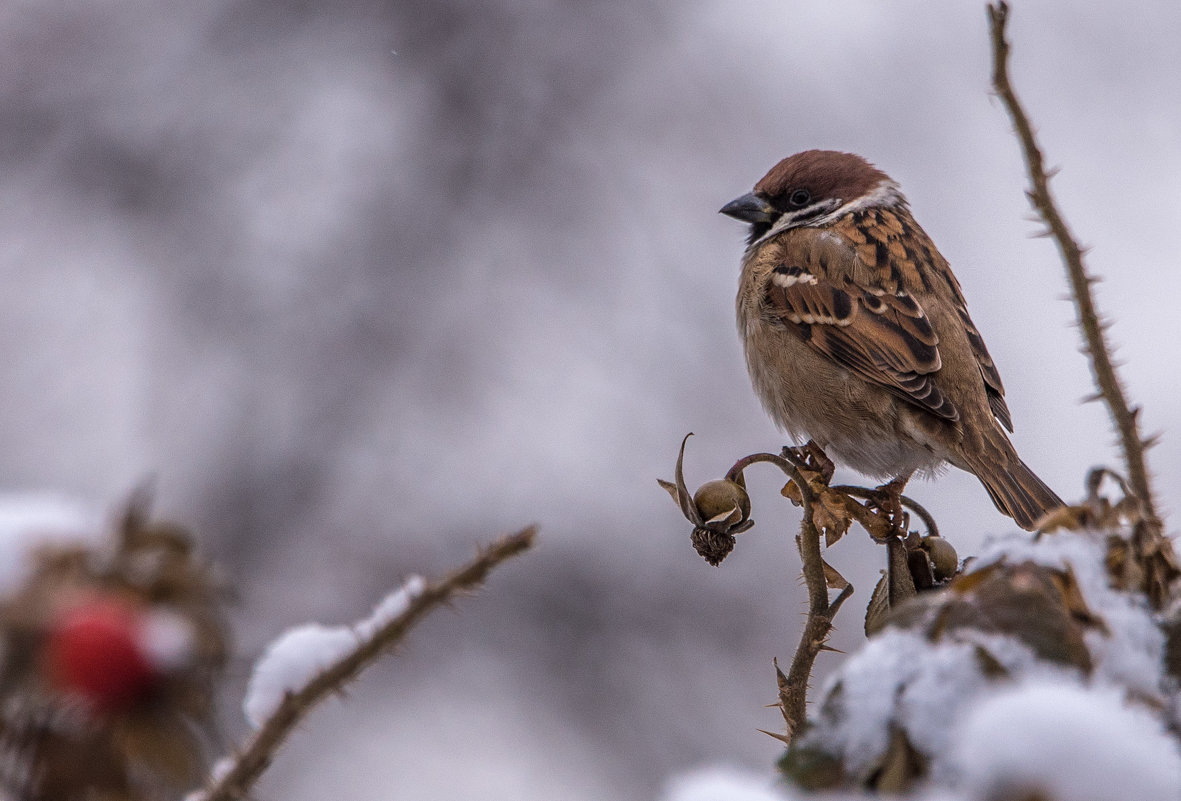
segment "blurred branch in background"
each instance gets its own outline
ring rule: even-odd
[[[233,759],[215,769],[209,789],[195,797],[208,801],[234,801],[246,797],[292,731],[322,699],[340,691],[381,656],[390,652],[421,619],[458,595],[478,588],[495,567],[531,548],[537,529],[530,527],[493,542],[473,560],[438,581],[427,583],[415,577],[380,603],[370,617],[350,627],[305,626],[291,630],[273,643],[256,667],[245,703],[247,714],[259,730]]]
[[[255,666],[243,708],[257,732],[237,754],[218,761],[210,774],[203,763],[213,736],[213,701],[230,654],[224,608],[227,593],[214,566],[198,556],[190,534],[176,525],[151,520],[141,492],[113,528],[55,501],[0,498],[0,539],[14,558],[0,580],[0,798],[24,801],[140,801],[178,797],[180,790],[205,780],[208,788],[188,797],[216,801],[245,798],[294,729],[327,695],[340,692],[367,667],[400,643],[411,628],[439,606],[480,586],[494,568],[530,548],[536,535],[533,526],[495,541],[468,563],[434,583],[414,576],[379,603],[369,617],[350,626],[305,625],[291,629],[274,642]]]

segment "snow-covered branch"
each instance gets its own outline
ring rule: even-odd
[[[314,623],[289,630],[273,643],[256,666],[244,706],[256,732],[236,756],[216,770],[206,791],[195,795],[205,801],[230,801],[246,797],[287,737],[319,701],[340,690],[403,639],[407,632],[430,612],[460,594],[478,587],[496,566],[528,549],[533,543],[536,528],[531,527],[495,541],[464,566],[437,581],[427,582],[415,576],[381,602],[370,616],[350,626],[325,627]]]

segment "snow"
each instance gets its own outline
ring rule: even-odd
[[[776,787],[776,781],[773,777],[729,766],[711,766],[676,776],[669,780],[661,796],[661,801],[789,801],[796,796],[787,792],[782,786]]]
[[[32,566],[31,556],[38,547],[54,544],[61,545],[77,542],[92,543],[99,541],[106,533],[103,514],[77,499],[56,493],[43,492],[0,495],[0,597],[17,591],[28,575]]]
[[[1068,670],[1039,664],[1028,649],[1012,638],[991,634],[955,632],[955,638],[934,644],[918,632],[888,628],[855,654],[825,683],[820,724],[816,731],[816,741],[827,751],[843,755],[848,772],[856,776],[871,767],[888,747],[891,728],[901,724],[915,748],[935,757],[945,751],[960,706],[990,687],[990,680],[982,671],[977,648],[982,647],[1010,673],[1036,672],[1070,681]],[[941,765],[937,759],[932,766],[933,776],[940,779]]]
[[[270,644],[254,668],[243,704],[244,713],[251,725],[258,729],[275,711],[287,695],[301,691],[317,676],[353,651],[362,643],[371,639],[387,624],[405,612],[413,599],[425,589],[425,580],[413,575],[401,587],[384,598],[368,617],[351,626],[342,625],[328,626],[316,623],[305,624],[288,630]]]
[[[1141,596],[1119,591],[1111,587],[1105,565],[1106,541],[1107,533],[1074,532],[1043,535],[1035,541],[1028,535],[1015,535],[987,543],[973,569],[1004,559],[1011,564],[1029,561],[1056,569],[1069,569],[1077,581],[1090,610],[1104,620],[1107,631],[1089,630],[1084,634],[1086,645],[1095,662],[1094,681],[1125,687],[1143,696],[1158,697],[1161,691],[1164,637],[1153,614]]]
[[[159,671],[177,671],[191,664],[196,654],[198,635],[191,621],[179,612],[171,609],[157,607],[149,610],[144,616],[137,639],[140,646],[150,657],[150,661]]]
[[[245,715],[254,728],[259,728],[275,711],[287,695],[300,691],[319,674],[356,648],[360,641],[356,632],[349,626],[328,626],[312,623],[289,629],[270,645],[255,667],[248,686],[244,704]]]
[[[1085,629],[1084,638],[1094,666],[1091,673],[1039,659],[1018,639],[965,626],[943,631],[937,643],[929,640],[923,630],[887,628],[854,654],[825,682],[819,711],[805,740],[842,759],[848,776],[865,775],[888,749],[890,732],[900,726],[913,746],[929,758],[930,791],[958,792],[970,798],[1011,797],[1006,781],[1059,801],[1124,798],[1150,801],[1181,798],[1181,755],[1161,720],[1177,699],[1163,672],[1164,639],[1157,617],[1140,595],[1112,588],[1105,564],[1107,534],[1042,535],[1037,541],[1023,534],[988,543],[968,569],[974,571],[1002,560],[1011,565],[1031,562],[1072,574],[1089,612],[1103,622]],[[1003,668],[1004,681],[987,674],[977,652],[982,649]]]
[[[1059,801],[1107,801],[1121,797],[1138,801],[1174,801],[1181,796],[1181,755],[1159,721],[1145,709],[1127,703],[1122,692],[1114,689],[1094,689],[1035,682],[998,692],[971,710],[954,736],[953,759],[973,797],[1025,797],[1023,791]]]
[[[403,586],[386,596],[382,601],[378,603],[369,617],[355,624],[354,628],[361,637],[368,639],[374,636],[376,632],[395,618],[403,614],[409,607],[410,602],[424,591],[426,583],[423,578],[415,575],[407,579]]]

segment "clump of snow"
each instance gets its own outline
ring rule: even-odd
[[[249,683],[244,703],[244,712],[250,723],[257,729],[274,713],[287,694],[301,691],[314,678],[357,647],[360,640],[356,633],[348,626],[325,626],[318,624],[306,624],[288,630],[268,646],[267,650],[256,664]]]
[[[1105,563],[1107,533],[1079,532],[1043,535],[1035,541],[1027,535],[1011,536],[987,543],[973,569],[1005,559],[1010,564],[1028,561],[1052,568],[1071,571],[1090,610],[1104,621],[1106,631],[1094,629],[1085,632],[1084,639],[1095,666],[1094,681],[1121,686],[1145,696],[1157,696],[1161,692],[1164,647],[1165,639],[1154,614],[1143,597],[1112,588]]]
[[[922,633],[888,628],[855,654],[826,683],[822,696],[826,698],[814,741],[826,751],[844,756],[846,773],[857,776],[870,768],[888,748],[892,728],[901,726],[914,746],[927,755],[936,755],[945,749],[960,706],[989,687],[991,680],[984,672],[979,649],[983,649],[1010,673],[1036,670],[1065,677],[1068,671],[1054,666],[1040,666],[1029,650],[1014,639],[990,633],[932,644]],[[936,777],[940,764],[934,763]]]
[[[251,724],[257,729],[273,714],[287,695],[301,691],[317,676],[356,649],[360,644],[373,638],[383,627],[406,611],[412,599],[421,593],[426,585],[422,578],[413,575],[405,584],[382,600],[368,617],[351,626],[326,626],[314,623],[302,625],[288,630],[270,644],[254,667],[243,704],[244,713]]]
[[[1061,801],[1106,801],[1122,798],[1140,801],[1173,801],[1181,796],[1181,754],[1158,720],[1146,710],[1129,704],[1122,693],[1114,689],[1090,689],[1031,681],[1015,688],[1001,690],[970,711],[953,736],[952,762],[961,774],[963,787],[975,797],[1026,797],[1026,793]]]
[[[101,540],[106,532],[104,517],[98,510],[76,499],[53,493],[52,492],[0,495],[0,596],[10,594],[18,590],[28,576],[32,565],[31,557],[39,547],[75,543],[92,544]]]
[[[661,796],[661,801],[789,801],[795,797],[772,777],[729,766],[712,766],[676,776],[668,781]]]
[[[853,781],[875,769],[891,746],[891,732],[901,729],[911,745],[929,759],[927,776],[933,788],[966,793],[970,798],[989,797],[995,786],[981,784],[989,775],[1021,781],[1043,775],[1032,771],[1043,764],[1048,772],[1045,796],[1060,801],[1088,801],[1093,798],[1181,798],[1181,758],[1155,710],[1169,708],[1173,689],[1164,674],[1164,636],[1157,616],[1140,594],[1113,589],[1106,564],[1107,534],[1066,534],[1008,538],[988,544],[969,572],[1003,561],[1011,565],[1032,562],[1073,576],[1088,611],[1098,622],[1081,627],[1093,668],[1089,672],[1039,658],[1018,638],[965,625],[943,630],[934,642],[928,629],[886,628],[846,661],[826,682],[818,714],[801,744],[815,746],[841,760],[846,777]],[[1106,774],[1106,783],[1084,778],[1068,784],[1056,781],[1056,769],[1067,775]],[[1086,771],[1070,771],[1086,760]]]
[[[196,655],[198,634],[192,622],[179,612],[165,608],[154,608],[147,612],[141,624],[137,639],[139,644],[150,657],[153,665],[160,671],[176,671],[190,665]]]
[[[421,577],[415,575],[406,580],[403,586],[388,595],[376,605],[370,616],[354,625],[355,631],[362,637],[366,639],[372,638],[378,631],[394,619],[403,614],[409,607],[411,601],[422,593],[426,586],[425,580]]]

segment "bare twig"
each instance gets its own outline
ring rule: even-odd
[[[1013,121],[1029,172],[1032,188],[1027,194],[1058,246],[1067,270],[1078,318],[1099,396],[1105,401],[1121,441],[1131,490],[1139,501],[1140,518],[1133,527],[1132,547],[1145,573],[1144,589],[1155,608],[1162,608],[1170,601],[1172,585],[1181,574],[1181,570],[1170,540],[1164,535],[1163,524],[1157,512],[1145,456],[1149,443],[1139,432],[1139,407],[1130,406],[1118,376],[1105,335],[1106,326],[1097,311],[1090,287],[1095,280],[1086,270],[1083,260],[1084,251],[1074,239],[1049,190],[1049,179],[1032,126],[1012,87],[1008,73],[1009,42],[1004,38],[1009,6],[1002,0],[988,6],[994,67],[993,85]]]
[[[785,474],[792,475],[792,465],[788,460],[779,455],[768,453],[756,453],[744,457],[736,462],[726,474],[726,478],[733,481],[738,481],[742,477],[744,469],[756,463],[767,462],[777,465]],[[809,494],[805,496],[810,499],[810,489],[805,487],[800,490]]]
[[[427,584],[421,593],[411,598],[405,611],[386,622],[370,637],[359,642],[356,648],[315,676],[301,689],[287,694],[277,708],[236,756],[228,770],[218,776],[206,790],[204,801],[235,801],[247,797],[253,785],[269,765],[281,744],[317,703],[332,693],[338,692],[362,671],[401,640],[411,628],[432,611],[462,592],[472,590],[481,584],[494,567],[530,548],[535,536],[535,527],[530,527],[494,542],[463,567],[435,582]]]
[[[1129,405],[1110,354],[1111,350],[1106,341],[1104,324],[1096,308],[1090,287],[1096,279],[1088,274],[1083,261],[1084,249],[1078,245],[1057,207],[1049,188],[1049,179],[1033,128],[1013,89],[1008,72],[1009,43],[1004,36],[1009,7],[1003,1],[988,6],[993,57],[993,87],[1002,100],[1013,122],[1027,165],[1032,188],[1027,194],[1033,207],[1045,222],[1060,251],[1067,270],[1078,317],[1099,395],[1106,403],[1121,441],[1131,487],[1143,505],[1145,518],[1160,528],[1145,458],[1146,443],[1138,431],[1138,408]]]

